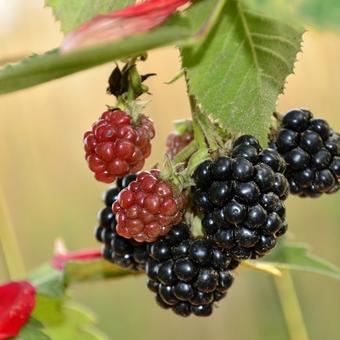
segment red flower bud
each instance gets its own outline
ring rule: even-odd
[[[115,11],[105,15],[100,15],[85,23],[68,35],[67,35],[62,44],[60,50],[62,54],[76,48],[87,47],[92,45],[111,42],[122,38],[148,31],[162,23],[181,6],[191,1],[189,0],[147,0],[142,3],[129,6],[121,10]]]
[[[20,282],[11,282],[0,286],[0,339],[5,339],[16,336],[24,325],[29,319],[36,302],[35,298],[36,294],[35,288],[27,281],[22,281]]]
[[[68,261],[87,261],[95,259],[100,258],[102,257],[102,253],[98,250],[82,250],[80,251],[70,252],[66,254],[55,254],[52,261],[52,265],[55,269],[59,270],[63,270],[65,265]]]

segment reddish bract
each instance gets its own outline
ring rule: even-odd
[[[101,251],[97,250],[81,250],[79,251],[63,253],[56,253],[53,258],[52,261],[52,265],[55,269],[59,270],[63,270],[65,265],[68,261],[88,261],[102,257],[102,255]]]
[[[23,281],[19,282],[13,282],[0,286],[0,339],[5,339],[16,336],[24,325],[29,319],[36,302],[36,292],[34,287],[27,281]]]
[[[189,2],[189,0],[147,0],[142,3],[126,7],[126,8],[104,15],[100,15],[87,22],[71,33],[65,38],[61,46],[60,51],[64,53],[73,49],[77,48],[90,46],[95,44],[111,42],[122,38],[148,31],[162,23],[181,6]]]

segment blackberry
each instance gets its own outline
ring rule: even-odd
[[[122,267],[140,271],[144,270],[146,259],[147,261],[148,256],[146,248],[146,243],[138,243],[132,240],[126,239],[118,235],[116,231],[116,224],[117,226],[116,218],[112,210],[112,205],[116,200],[120,191],[129,185],[136,178],[136,174],[130,174],[118,181],[116,186],[106,191],[103,197],[103,199],[105,206],[101,211],[100,209],[98,216],[99,224],[95,231],[95,236],[98,241],[104,243],[103,253],[103,257],[107,260]]]
[[[167,309],[171,308],[175,314],[186,317],[192,314],[199,316],[207,316],[211,314],[213,310],[213,303],[222,299],[233,282],[233,275],[231,274],[230,265],[233,269],[239,264],[234,262],[226,252],[218,248],[212,241],[205,238],[195,238],[191,233],[188,226],[182,223],[173,227],[166,236],[159,239],[147,247],[149,258],[146,263],[146,272],[148,276],[147,286],[151,292],[156,293],[156,300],[161,307]]]
[[[282,235],[286,231],[285,212],[284,201],[288,194],[288,183],[283,174],[285,167],[285,160],[273,149],[262,150],[256,138],[248,135],[243,135],[234,141],[230,156],[222,156],[214,160],[205,161],[197,167],[193,175],[195,183],[193,190],[193,208],[202,218],[202,229],[207,238],[216,243],[220,249],[226,252],[236,261],[260,257],[266,254],[275,246],[276,238]],[[296,137],[290,136],[288,140],[292,141]]]
[[[287,165],[284,175],[288,179],[291,193],[303,197],[318,197],[325,193],[328,194],[334,193],[339,190],[340,168],[340,135],[331,129],[326,121],[322,119],[315,119],[310,111],[303,109],[293,109],[285,114],[276,135],[272,137],[270,144],[285,158]]]

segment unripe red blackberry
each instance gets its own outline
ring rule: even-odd
[[[286,229],[284,201],[288,194],[288,183],[282,173],[285,168],[285,163],[277,151],[270,149],[262,150],[256,138],[248,135],[244,135],[235,140],[229,156],[223,156],[213,160],[208,160],[200,164],[196,169],[193,176],[196,185],[193,188],[193,208],[202,216],[202,226],[204,234],[237,261],[260,257],[269,252],[275,245],[277,237],[285,233]]]
[[[218,249],[216,245],[211,241],[204,238],[194,238],[187,225],[182,223],[173,227],[169,232],[167,236],[161,238],[155,242],[148,245],[147,249],[150,257],[146,264],[146,272],[149,278],[147,286],[152,292],[156,293],[156,300],[161,307],[166,309],[171,308],[177,314],[184,317],[188,316],[192,314],[199,316],[208,316],[212,313],[214,302],[218,301],[225,297],[227,291],[233,283],[233,278],[229,266],[235,266],[231,263],[231,259],[225,251]]]
[[[84,134],[84,146],[87,160],[90,170],[94,172],[97,180],[107,183],[113,183],[117,177],[122,177],[130,173],[137,172],[143,168],[145,160],[151,153],[151,146],[150,142],[153,138],[155,134],[153,123],[148,117],[141,115],[136,123],[133,123],[132,119],[127,113],[117,109],[112,109],[103,113],[98,121],[93,124],[92,129]]]
[[[314,119],[310,111],[303,109],[295,109],[286,113],[277,132],[270,142],[286,160],[287,166],[284,176],[288,179],[290,186],[290,192],[301,197],[319,197],[324,193],[329,194],[334,193],[339,190],[340,168],[340,135],[332,130],[324,119]]]
[[[112,211],[112,205],[116,200],[120,191],[129,185],[129,183],[135,179],[137,175],[130,174],[118,181],[116,186],[106,191],[103,200],[106,206],[99,212],[98,216],[99,224],[95,231],[95,235],[98,241],[104,243],[103,251],[103,255],[105,259],[123,268],[127,268],[139,271],[144,270],[145,263],[148,257],[146,249],[146,243],[139,243],[132,240],[126,239],[118,235],[116,231],[116,224],[117,226],[116,218]]]
[[[166,142],[166,155],[171,159],[172,159],[183,149],[192,141],[194,137],[192,131],[187,131],[182,134],[176,133],[172,133],[168,135]]]
[[[149,172],[142,172],[138,174],[136,180],[130,183],[128,187],[121,191],[116,202],[113,204],[113,211],[116,215],[117,219],[117,233],[126,238],[132,238],[139,242],[153,242],[158,238],[167,234],[172,226],[180,222],[182,218],[183,211],[186,201],[184,194],[182,193],[177,194],[170,183],[161,179],[159,170],[152,170]]]

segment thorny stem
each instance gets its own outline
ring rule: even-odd
[[[274,279],[279,298],[289,334],[291,340],[309,340],[308,334],[299,302],[295,289],[293,279],[291,274],[288,270],[284,272],[282,277],[275,277]]]
[[[12,225],[9,212],[5,198],[2,189],[0,195],[0,241],[6,263],[9,276],[11,280],[17,279],[21,278],[25,276],[25,270],[23,261],[16,238]]]
[[[210,149],[210,152],[213,152],[219,149],[219,146],[222,146],[223,144],[221,137],[220,137],[218,129],[216,128],[207,115],[206,115],[199,111],[198,116],[198,120],[203,130]]]

